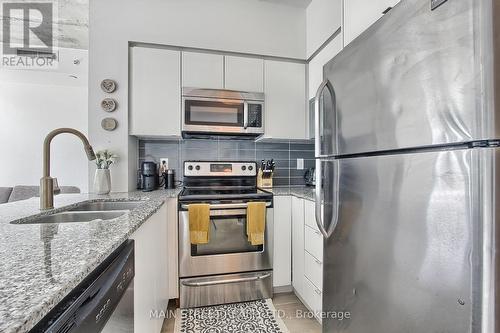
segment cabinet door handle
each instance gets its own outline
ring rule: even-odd
[[[315,258],[315,262],[320,265],[323,263],[319,260],[317,259],[316,259]]]
[[[322,293],[319,289],[315,289],[315,292],[319,295],[323,294]]]

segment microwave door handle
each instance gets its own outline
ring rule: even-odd
[[[243,114],[244,118],[243,125],[244,129],[247,129],[248,127],[248,103],[246,100],[244,103],[244,107]]]

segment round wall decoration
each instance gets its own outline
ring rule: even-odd
[[[105,98],[101,103],[101,107],[104,111],[108,112],[112,112],[116,110],[117,104],[115,100],[111,98]]]
[[[104,79],[101,83],[101,89],[106,93],[113,93],[116,89],[117,86],[115,81],[110,79]]]
[[[101,122],[101,126],[104,130],[108,131],[112,131],[116,129],[118,124],[116,119],[114,118],[104,118]]]

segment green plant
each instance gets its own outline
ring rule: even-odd
[[[95,163],[96,163],[98,169],[109,169],[110,166],[114,163],[115,163],[118,158],[118,155],[114,154],[106,149],[105,150],[101,150],[97,151],[95,155],[96,155]]]

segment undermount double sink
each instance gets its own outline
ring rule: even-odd
[[[108,220],[116,218],[126,214],[145,201],[97,201],[95,202],[84,202],[61,212],[40,216],[32,219],[10,222],[14,224],[33,224],[56,223],[64,223],[89,222],[99,220]]]

